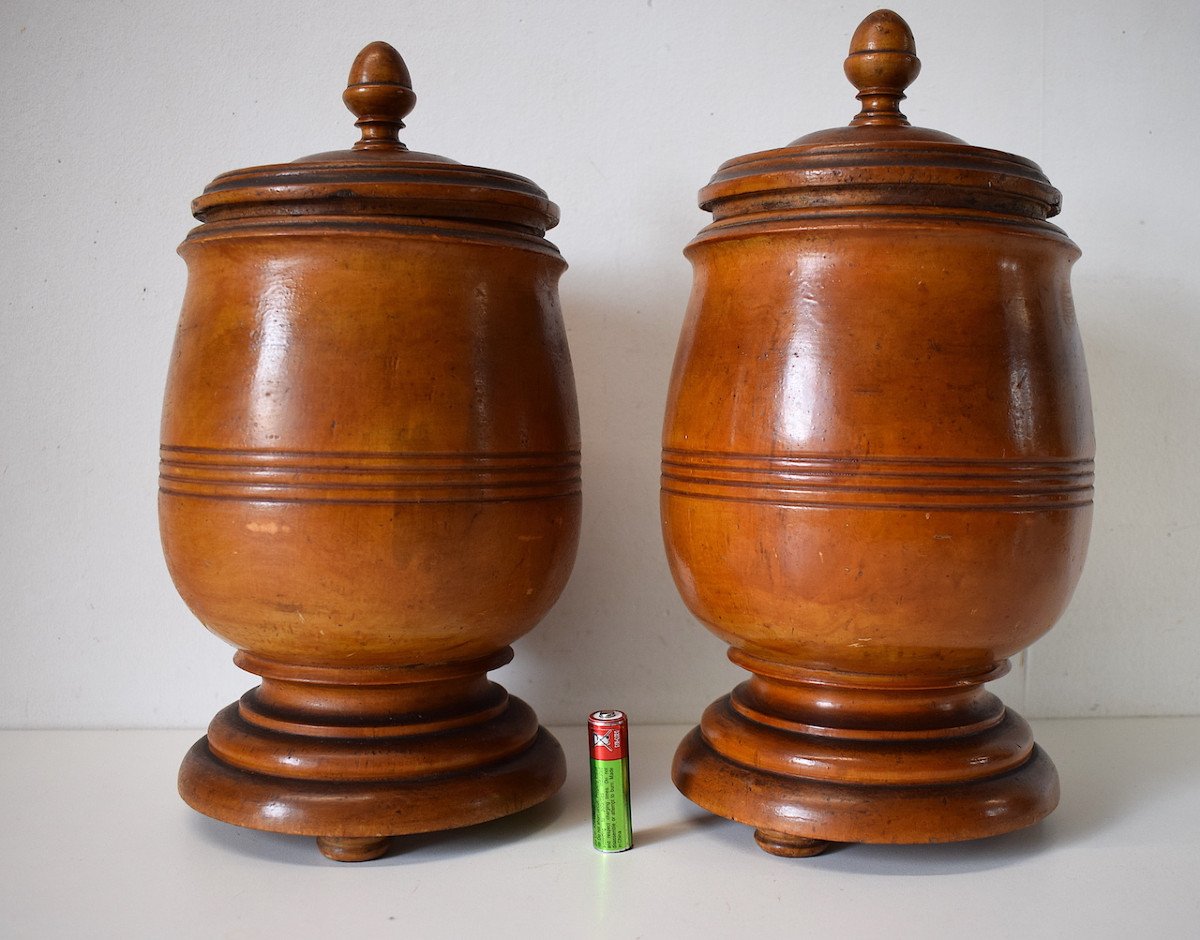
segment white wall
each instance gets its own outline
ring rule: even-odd
[[[551,722],[579,721],[589,709],[612,703],[642,721],[689,721],[738,678],[721,645],[688,616],[669,581],[657,521],[658,434],[670,363],[691,279],[680,250],[705,220],[694,195],[721,160],[849,120],[856,107],[840,68],[850,34],[870,5],[812,0],[672,0],[354,3],[9,2],[0,11],[0,662],[0,726],[198,726],[252,682],[178,601],[161,561],[155,514],[158,409],[186,270],[173,251],[191,224],[187,204],[217,172],[350,145],[355,135],[339,97],[350,61],[365,42],[385,38],[406,56],[420,100],[404,137],[411,146],[532,176],[562,206],[563,223],[551,236],[572,265],[561,285],[584,425],[585,523],[578,565],[562,601],[498,676]],[[1034,716],[1200,713],[1200,503],[1196,494],[1200,265],[1196,52],[1200,6],[1192,2],[903,2],[925,66],[904,109],[915,122],[1036,159],[1066,196],[1061,223],[1085,251],[1073,281],[1093,383],[1098,435],[1096,522],[1088,568],[1069,612],[1003,684],[1007,700]]]

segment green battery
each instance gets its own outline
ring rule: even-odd
[[[615,710],[598,710],[589,715],[588,728],[590,756],[593,832],[593,844],[597,850],[608,853],[625,851],[632,847],[632,833],[627,716],[622,712]]]

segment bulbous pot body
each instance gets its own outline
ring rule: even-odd
[[[320,665],[398,666],[477,659],[500,651],[539,621],[559,595],[570,571],[579,531],[578,417],[556,286],[563,263],[552,249],[505,236],[447,239],[434,233],[390,231],[378,222],[342,230],[309,223],[223,231],[210,222],[183,245],[190,273],[164,404],[160,518],[167,561],[180,594],[203,623],[233,645],[272,660]]]
[[[945,676],[982,674],[1035,641],[1059,618],[1081,573],[1090,527],[1093,441],[1086,373],[1067,277],[1077,249],[1059,234],[994,223],[899,220],[860,222],[808,220],[766,231],[715,233],[690,246],[696,279],[672,379],[665,424],[662,508],[664,532],[675,583],[693,613],[729,645],[770,661],[854,673]]]

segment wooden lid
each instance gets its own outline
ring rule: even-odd
[[[540,236],[559,221],[558,207],[530,180],[512,173],[461,164],[443,156],[409,150],[398,135],[417,100],[407,67],[399,53],[386,42],[372,42],[359,53],[351,67],[343,101],[355,117],[361,136],[351,149],[314,154],[289,163],[239,169],[217,176],[191,205],[195,217],[205,223],[284,216],[390,217],[456,219],[466,222],[499,224],[514,231]]]
[[[785,147],[738,157],[723,164],[699,196],[701,207],[714,213],[714,221],[756,213],[800,213],[875,212],[891,215],[908,208],[966,210],[1043,222],[1060,211],[1061,196],[1035,163],[1012,154],[970,146],[956,137],[934,130],[911,126],[899,107],[908,86],[921,71],[912,33],[902,17],[889,10],[878,10],[865,19],[853,35],[844,68],[862,108],[849,125],[803,136]]]

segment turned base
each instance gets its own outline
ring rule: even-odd
[[[1034,744],[1028,724],[980,686],[1001,670],[937,688],[882,678],[813,673],[756,661],[740,654],[738,662],[770,674],[756,676],[707,708],[700,725],[681,742],[674,759],[673,778],[678,790],[705,810],[756,828],[755,841],[765,851],[790,858],[817,855],[832,842],[906,844],[962,841],[1001,834],[1035,824],[1054,809],[1059,799],[1058,776],[1049,758]]]
[[[264,676],[264,684],[221,711],[185,757],[179,773],[179,793],[189,805],[207,816],[248,828],[316,837],[320,852],[337,861],[363,861],[385,855],[393,836],[438,831],[492,820],[536,805],[556,793],[565,779],[565,762],[560,744],[539,725],[531,708],[486,679],[481,667],[494,668],[494,661],[420,670],[356,670],[285,666],[239,654],[239,662]]]

